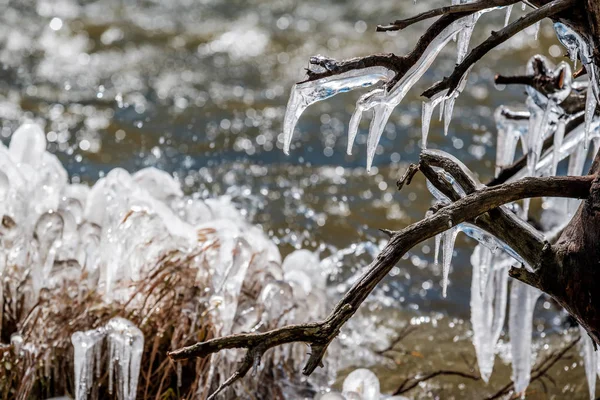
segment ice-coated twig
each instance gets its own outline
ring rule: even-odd
[[[318,322],[288,326],[261,333],[242,333],[213,339],[170,352],[169,357],[175,361],[197,357],[206,357],[225,349],[240,348],[248,349],[242,364],[226,382],[233,382],[246,374],[252,366],[255,357],[260,356],[268,349],[288,343],[297,342],[307,343],[312,349],[303,373],[309,375],[321,364],[327,348],[347,320],[351,317],[380,281],[385,277],[407,251],[419,243],[447,230],[449,223],[458,224],[471,220],[502,205],[527,197],[552,196],[566,196],[587,197],[594,177],[544,177],[542,178],[526,178],[519,181],[490,188],[482,188],[440,209],[432,215],[397,232],[352,287],[339,302],[325,320]]]
[[[424,92],[423,96],[430,98],[435,94],[443,90],[448,89],[448,93],[452,93],[459,84],[461,79],[468,69],[492,49],[524,29],[543,19],[564,11],[574,3],[574,0],[554,0],[518,19],[499,31],[492,32],[491,36],[478,46],[472,50],[462,63],[455,67],[451,75],[431,87]]]
[[[511,5],[518,2],[520,0],[482,0],[442,7],[427,11],[410,18],[397,20],[388,25],[380,25],[377,27],[377,31],[394,31],[401,30],[415,23],[441,15],[456,14],[463,14],[467,15],[479,11],[489,9],[498,8]]]

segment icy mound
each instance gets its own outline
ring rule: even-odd
[[[152,374],[140,374],[140,368],[153,368],[152,360],[166,361],[166,352],[211,336],[220,336],[242,331],[260,331],[291,323],[323,318],[328,301],[325,289],[327,276],[323,274],[318,256],[307,250],[293,252],[283,262],[278,248],[261,229],[248,223],[226,197],[203,200],[184,196],[179,183],[166,173],[150,167],[133,174],[117,167],[91,186],[69,183],[67,173],[57,158],[47,152],[44,132],[35,124],[25,124],[13,133],[9,148],[0,145],[0,212],[3,216],[0,231],[0,271],[5,283],[0,297],[5,303],[5,315],[0,314],[0,322],[10,336],[18,380],[30,375],[42,366],[45,378],[53,381],[57,394],[71,393],[81,400],[90,394],[117,393],[122,399],[134,399],[142,388],[148,391]],[[210,387],[227,378],[237,365],[241,352],[229,351],[210,359],[199,368],[192,362],[177,366],[181,391]],[[275,352],[262,363],[271,383],[286,378],[288,383],[294,380],[286,371],[297,371],[307,354],[301,343]],[[57,366],[65,362],[74,366],[75,385]],[[267,380],[256,378],[254,391],[268,395]],[[34,384],[20,386],[20,399],[33,395]],[[273,372],[273,361],[277,365],[291,364],[292,368]],[[326,384],[331,377],[325,374],[310,379]]]

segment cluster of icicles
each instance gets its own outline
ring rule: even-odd
[[[587,40],[559,21],[553,25],[558,38],[566,48],[575,67],[579,59],[588,72],[586,81],[573,81],[571,65],[562,61],[556,68],[543,56],[534,56],[527,65],[527,74],[533,74],[535,65],[543,65],[548,74],[554,77],[562,76],[562,88],[546,97],[528,86],[527,111],[512,111],[500,106],[495,115],[498,132],[496,173],[514,162],[517,146],[521,144],[523,154],[527,154],[527,167],[514,176],[512,180],[528,176],[556,176],[559,161],[569,158],[567,175],[582,175],[591,142],[595,153],[600,145],[600,120],[594,117],[599,98],[599,68],[593,63],[592,50]],[[367,170],[371,167],[378,143],[391,112],[400,102],[412,86],[420,79],[446,44],[454,37],[458,37],[458,63],[465,58],[474,24],[482,14],[493,9],[487,9],[459,19],[442,31],[430,44],[417,63],[390,89],[386,85],[393,77],[393,72],[382,67],[365,68],[295,85],[290,96],[284,122],[284,151],[288,153],[294,128],[301,114],[309,105],[343,92],[374,85],[380,86],[360,97],[350,123],[347,153],[350,154],[363,111],[373,109],[373,115],[367,141]],[[487,382],[493,370],[496,346],[504,325],[508,295],[508,268],[515,263],[530,268],[512,249],[488,233],[468,223],[463,223],[448,230],[436,238],[435,258],[437,263],[439,248],[443,247],[443,295],[445,296],[455,239],[460,231],[480,241],[471,258],[473,266],[471,298],[471,318],[474,334],[473,339],[481,376]],[[531,346],[533,310],[541,291],[513,279],[510,294],[509,329],[513,370],[512,377],[516,393],[524,393],[529,383],[532,364]],[[453,93],[441,92],[422,104],[422,148],[426,148],[431,117],[436,106],[440,105],[440,120],[444,118],[444,131],[447,135],[455,100],[464,89],[467,81],[468,70]],[[554,225],[545,233],[548,238],[567,223],[579,204],[577,200],[545,199],[548,213],[554,213]],[[591,340],[583,331],[585,365],[590,391],[590,398],[594,398],[596,372],[600,372]],[[560,105],[570,94],[584,91],[587,95],[585,110],[576,115],[568,115]],[[526,222],[530,203],[526,200],[521,207],[516,204],[508,206]],[[565,138],[565,126],[584,113],[584,123],[576,128]],[[322,66],[312,72],[323,72],[331,60],[318,56],[311,59],[311,64]],[[429,183],[429,189],[439,202],[448,204],[449,200]],[[553,146],[543,152],[543,141],[553,135]],[[466,193],[447,173],[446,179],[453,184],[458,193]],[[512,6],[508,6],[505,23],[509,21]],[[475,177],[471,177],[475,185],[480,185]]]
[[[92,186],[69,183],[67,174],[57,157],[46,151],[46,136],[39,126],[27,122],[13,133],[8,148],[0,143],[0,215],[4,215],[0,229],[0,274],[8,290],[0,298],[13,298],[7,308],[22,304],[27,311],[49,292],[65,292],[76,302],[92,290],[101,294],[105,304],[129,304],[130,309],[141,309],[142,298],[133,285],[147,280],[161,256],[175,252],[194,255],[186,264],[195,271],[196,281],[189,283],[203,289],[197,308],[205,303],[217,335],[263,330],[298,322],[314,321],[324,317],[329,300],[326,288],[327,276],[317,254],[306,250],[295,250],[283,260],[276,245],[260,228],[247,222],[226,196],[206,200],[184,196],[178,182],[170,175],[152,167],[130,174],[122,169],[114,169]],[[144,344],[143,334],[131,321],[114,317],[101,327],[74,333],[71,338],[74,351],[75,396],[78,400],[87,398],[96,380],[108,370],[109,390],[122,399],[135,400]],[[53,348],[40,337],[34,345],[18,331],[10,338],[16,355],[24,359],[29,354],[46,354],[45,360],[51,364]],[[227,352],[211,361],[211,376],[228,377],[237,366],[238,352]],[[275,363],[291,362],[299,368],[306,356],[305,347],[300,344],[294,348],[274,352]],[[335,370],[325,368],[317,387],[334,378]],[[245,283],[258,292],[257,298],[250,300],[241,291]],[[201,320],[189,329],[200,329]],[[25,286],[21,280],[12,277],[27,277]],[[197,315],[197,309],[192,308],[189,315]],[[108,366],[100,362],[108,358]]]

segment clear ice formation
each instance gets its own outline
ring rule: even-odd
[[[600,375],[600,371],[598,361],[598,354],[591,338],[587,332],[583,327],[579,326],[579,328],[581,339],[581,351],[583,354],[584,366],[589,392],[590,400],[595,399],[596,385],[597,375]]]
[[[284,152],[288,154],[295,126],[302,113],[312,104],[329,98],[339,93],[343,93],[356,89],[371,86],[383,82],[387,82],[390,77],[390,71],[382,67],[371,67],[358,70],[353,70],[337,75],[294,85],[287,105],[283,128],[284,136]]]
[[[506,7],[506,12],[505,17],[504,24],[505,28],[508,24],[510,20],[510,18],[514,4],[512,4]]]
[[[495,111],[495,117],[497,132],[496,167],[495,173],[496,177],[502,169],[511,165],[514,161],[517,146],[520,140],[525,155],[527,152],[527,139],[528,119],[513,119],[507,118],[504,114],[507,109],[502,105]],[[526,117],[529,118],[529,113],[526,113]]]
[[[402,100],[406,94],[428,69],[444,46],[457,34],[469,24],[470,17],[463,17],[454,22],[444,29],[428,46],[419,60],[391,87],[377,88],[361,96],[357,103],[356,108],[349,125],[349,135],[348,151],[350,151],[353,141],[356,136],[363,112],[373,109],[373,117],[371,121],[367,143],[367,171],[371,168],[379,140],[393,110]],[[353,71],[348,73],[296,85],[292,90],[284,119],[284,151],[288,153],[294,127],[301,114],[311,103],[331,97],[336,94],[361,87],[369,86],[382,82],[388,82],[391,78],[389,70],[378,68],[371,71],[366,69]],[[449,116],[453,108],[449,108]]]
[[[89,331],[73,333],[71,339],[74,349],[75,383],[76,389],[76,400],[82,400],[87,398],[95,378],[99,378],[101,374],[100,367],[101,355],[103,340],[107,339],[109,353],[108,357],[109,393],[112,394],[116,385],[116,394],[120,399],[135,400],[143,350],[144,342],[143,334],[132,322],[119,317],[110,320],[105,326]]]
[[[471,310],[471,321],[473,329],[473,342],[476,352],[479,369],[482,379],[487,383],[493,370],[495,355],[495,348],[500,336],[505,319],[507,300],[507,289],[508,275],[507,271],[509,264],[506,259],[481,245],[477,245],[470,259],[473,269],[470,306]]]
[[[67,173],[56,157],[47,152],[44,132],[36,124],[25,124],[13,133],[9,147],[0,144],[0,208],[4,219],[0,231],[0,274],[8,284],[0,286],[18,296],[23,312],[31,310],[42,296],[59,292],[77,299],[93,289],[108,306],[119,308],[127,303],[127,312],[142,308],[145,300],[137,291],[166,257],[194,257],[189,263],[199,283],[204,290],[193,302],[212,305],[206,316],[222,334],[266,329],[275,325],[322,319],[331,300],[326,289],[327,276],[316,253],[298,249],[283,260],[277,246],[262,229],[249,223],[227,196],[204,199],[185,196],[178,181],[168,174],[154,168],[146,168],[132,174],[120,168],[113,169],[92,186],[69,183]],[[71,337],[74,353],[75,395],[77,399],[86,399],[100,379],[99,374],[110,375],[110,390],[121,399],[135,398],[144,339],[140,330],[127,320],[114,318],[98,329],[79,328]],[[232,351],[213,363],[216,378],[229,376],[237,364],[239,353]],[[280,362],[303,362],[305,352],[302,344],[274,355]],[[21,279],[9,279],[3,267],[8,264],[12,266],[10,273],[29,277],[27,285],[16,287]],[[243,292],[243,285],[252,285],[260,295],[251,302]],[[32,347],[19,335],[13,335],[14,348]],[[107,369],[99,364],[100,357],[112,360]],[[327,368],[316,375],[335,373]],[[195,315],[195,308],[191,306],[190,315]],[[192,317],[197,325],[202,319]],[[15,306],[5,304],[0,309]]]
[[[511,285],[509,323],[510,344],[512,359],[512,380],[514,384],[515,392],[519,394],[523,393],[529,384],[533,357],[531,344],[532,338],[533,311],[537,300],[542,292],[533,287],[514,279]]]

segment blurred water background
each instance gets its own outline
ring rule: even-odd
[[[421,131],[421,91],[450,72],[455,62],[455,44],[451,44],[393,114],[380,143],[371,174],[365,172],[367,121],[363,121],[352,156],[345,155],[347,125],[360,92],[345,94],[311,107],[299,121],[289,157],[282,153],[281,125],[291,85],[302,79],[309,55],[321,54],[339,59],[379,52],[408,53],[428,23],[418,24],[400,33],[375,33],[376,25],[447,3],[438,1],[324,1],[254,0],[245,1],[191,0],[0,0],[0,137],[6,144],[19,124],[32,119],[45,127],[49,149],[61,159],[74,182],[93,182],[116,166],[132,171],[152,165],[176,175],[188,193],[202,198],[227,193],[251,221],[260,225],[279,245],[283,256],[296,248],[315,249],[338,265],[339,282],[366,266],[386,240],[377,228],[398,229],[422,218],[432,201],[421,176],[398,193],[394,183],[408,163],[418,160]],[[473,355],[468,328],[471,273],[470,255],[475,242],[460,235],[456,245],[447,299],[441,297],[441,267],[433,264],[433,241],[427,241],[412,250],[378,288],[367,311],[394,321],[425,326],[405,343],[419,354],[400,357],[395,363],[416,371],[464,364],[463,354]],[[494,87],[493,76],[497,73],[510,75],[524,72],[526,60],[535,53],[543,53],[556,63],[563,58],[564,49],[558,46],[549,21],[543,21],[539,40],[535,40],[533,28],[521,33],[484,58],[470,74],[469,85],[456,104],[449,135],[444,137],[441,123],[433,121],[428,146],[454,153],[485,182],[493,177],[496,139],[493,113],[497,106],[523,104],[523,87]],[[565,316],[545,297],[538,304],[534,325],[539,349],[561,340],[557,333],[565,328]],[[567,383],[548,389],[557,398],[566,390],[585,399],[587,391],[578,358],[559,369]],[[504,11],[484,15],[477,26],[471,43],[478,43],[492,30],[503,26]],[[478,398],[477,385],[457,380],[449,396]],[[385,369],[383,387],[390,391],[409,372]],[[511,371],[502,363],[491,384],[506,383]],[[523,11],[515,7],[513,19]]]

